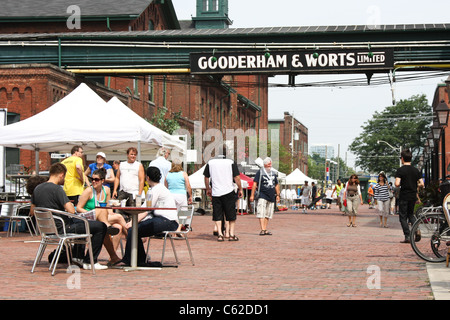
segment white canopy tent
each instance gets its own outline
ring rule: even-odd
[[[297,168],[296,168],[293,172],[286,176],[284,184],[289,185],[303,185],[307,180],[310,185],[312,182],[317,183],[317,180],[312,179],[307,176]]]
[[[137,148],[141,157],[151,160],[160,146],[165,145],[172,148],[176,148],[184,153],[183,142],[155,127],[143,119],[116,98],[112,99],[107,103],[83,82],[68,95],[50,107],[39,113],[22,121],[9,125],[0,128],[0,145],[7,147],[25,149],[46,152],[69,153],[74,145],[81,145],[86,154],[91,155],[101,151],[107,154],[108,160],[112,160],[112,154],[120,155],[123,159],[128,148],[133,146]],[[36,163],[38,163],[38,152],[36,152]]]
[[[204,166],[197,171],[191,175],[189,177],[189,182],[191,186],[192,189],[205,189],[204,177],[203,173],[206,166],[205,164]]]

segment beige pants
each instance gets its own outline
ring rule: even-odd
[[[360,198],[358,194],[357,194],[353,196],[347,196],[347,205],[348,215],[352,216],[356,216],[360,202]]]
[[[390,206],[390,200],[388,199],[389,200],[383,201],[377,200],[377,204],[378,208],[377,208],[379,212],[379,215],[383,217],[387,217],[389,216]]]

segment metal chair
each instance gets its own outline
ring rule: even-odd
[[[31,204],[23,204],[17,203],[7,202],[1,204],[1,212],[0,219],[8,222],[7,236],[13,236],[13,232],[18,232],[18,221],[25,221],[26,224],[31,236],[38,235],[34,224],[32,218],[29,214],[23,216],[19,215],[20,210],[25,209],[29,209]]]
[[[32,274],[36,266],[41,260],[47,245],[57,245],[57,248],[49,267],[50,271],[53,266],[52,277],[55,273],[56,267],[58,263],[62,249],[66,248],[67,259],[69,266],[71,265],[71,244],[83,244],[88,246],[92,273],[95,274],[94,261],[91,240],[91,236],[88,221],[84,218],[62,211],[51,209],[38,207],[34,209],[34,217],[35,215],[37,225],[41,235],[41,240],[31,272]],[[81,220],[85,223],[86,234],[80,234],[66,233],[64,221],[60,216],[62,215]],[[63,228],[63,234],[59,233],[54,219],[61,221]]]
[[[175,248],[173,239],[176,235],[176,237],[180,237],[185,240],[188,250],[192,264],[195,265],[193,256],[189,242],[188,238],[188,234],[192,229],[192,222],[194,210],[194,205],[185,206],[180,208],[178,212],[178,222],[182,225],[182,229],[179,231],[166,231],[162,232],[164,241],[162,255],[161,260],[161,264],[163,264],[165,253],[166,244],[167,238],[169,238],[177,264],[180,264]],[[147,243],[147,257],[149,252],[150,238]]]

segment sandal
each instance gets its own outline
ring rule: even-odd
[[[122,259],[118,259],[120,260],[114,261],[116,262],[108,261],[107,266],[110,267],[119,265],[122,261]]]
[[[219,235],[217,239],[217,241],[222,242],[224,241],[224,239],[223,235]]]
[[[346,227],[351,227],[352,225],[352,223],[350,223],[346,225],[348,226]]]
[[[238,237],[234,235],[232,237],[230,234],[229,241],[239,241]]]
[[[265,235],[272,235],[272,233],[270,231],[266,230],[265,231]]]
[[[267,235],[266,234],[266,230],[260,230],[262,231],[258,234],[261,236]]]

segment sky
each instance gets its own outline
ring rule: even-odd
[[[448,74],[420,80],[395,83],[393,92],[389,84],[353,87],[277,88],[269,88],[269,119],[281,119],[285,111],[293,114],[295,118],[308,128],[308,145],[326,144],[334,147],[336,155],[346,160],[349,167],[354,167],[355,156],[346,149],[362,131],[361,127],[377,111],[379,112],[392,105],[393,95],[396,101],[407,99],[416,94],[426,94],[430,106],[437,86],[450,76],[450,71]],[[300,26],[362,25],[441,23],[450,23],[450,1],[446,0],[425,1],[421,0],[383,0],[379,1],[333,0],[310,1],[284,0],[271,1],[267,0],[229,0],[229,16],[233,23],[229,28]],[[172,0],[179,20],[186,20],[196,16],[196,0]],[[337,80],[345,77],[337,75],[300,75],[296,77],[296,83]],[[270,83],[287,83],[287,76],[277,76],[269,80]],[[344,76],[353,79],[366,79],[364,74]]]

